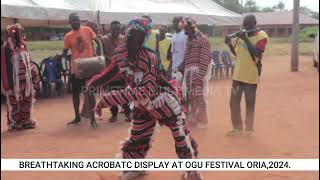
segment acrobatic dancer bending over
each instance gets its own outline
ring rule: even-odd
[[[113,106],[127,104],[133,102],[134,104],[132,125],[129,137],[123,145],[122,150],[122,158],[129,159],[143,159],[145,158],[153,140],[154,129],[158,120],[160,125],[164,125],[170,128],[173,137],[175,141],[176,152],[179,158],[188,159],[192,159],[197,158],[198,153],[197,149],[197,145],[195,141],[191,136],[189,131],[185,124],[185,115],[182,110],[180,101],[173,86],[171,86],[161,73],[161,64],[158,54],[153,50],[143,46],[146,37],[151,27],[146,19],[142,18],[137,18],[130,21],[127,32],[127,43],[120,46],[115,50],[111,65],[106,68],[102,73],[93,77],[88,84],[88,89],[99,86],[106,86],[121,77],[125,77],[127,87],[122,90],[116,90],[106,93],[96,106],[96,110],[97,114],[101,114],[102,108],[107,108]],[[124,172],[121,178],[123,180],[135,178],[145,174],[142,172],[131,171],[133,172]],[[198,180],[202,179],[199,173],[194,171],[184,173],[183,179],[194,179]]]

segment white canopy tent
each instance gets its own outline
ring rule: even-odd
[[[200,24],[218,25],[222,23],[224,24],[229,22],[240,21],[241,16],[218,5],[211,0],[89,0],[36,0],[1,0],[1,17],[8,19],[18,19],[33,20],[33,23],[30,22],[24,25],[33,25],[37,23],[51,25],[55,21],[66,22],[70,13],[73,12],[77,12],[82,20],[87,20],[97,22],[100,24],[107,24],[114,20],[118,20],[123,23],[125,23],[133,17],[147,14],[151,16],[154,24],[170,24],[174,16],[180,15],[193,18]]]
[[[112,0],[102,1],[98,0],[99,3],[96,4],[96,10],[99,10],[100,21],[103,25],[109,23],[113,20],[116,19],[122,22],[127,22],[131,18],[135,16],[141,16],[147,14],[151,16],[155,24],[169,24],[172,22],[172,18],[179,15],[193,18],[200,24],[219,24],[223,22],[230,21],[239,21],[240,15],[226,9],[220,6],[211,0]],[[74,2],[78,0],[67,0]]]

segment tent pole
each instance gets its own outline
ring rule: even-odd
[[[292,31],[292,40],[291,57],[291,72],[297,72],[299,68],[299,28],[300,30],[299,23],[299,12],[300,0],[294,0],[293,20]]]
[[[97,16],[97,21],[99,27],[100,24],[100,11],[98,11]]]

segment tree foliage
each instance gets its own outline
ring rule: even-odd
[[[238,13],[255,12],[266,12],[285,11],[285,9],[286,11],[284,2],[281,0],[275,5],[271,7],[259,8],[256,3],[256,0],[212,0],[225,8]],[[315,12],[306,7],[300,7],[300,12],[306,15],[314,18],[319,19],[319,12]]]
[[[302,6],[301,8],[300,6],[300,11],[301,13],[310,17],[312,17],[316,19],[319,19],[319,12],[315,12],[308,8],[309,7]]]
[[[264,12],[273,12],[275,10],[273,8],[269,7],[264,7],[266,8],[262,8],[261,11]]]
[[[218,4],[224,7],[225,8],[238,13],[242,13],[243,12],[243,8],[241,4],[240,4],[238,0],[212,0],[214,1]]]
[[[279,1],[278,4],[273,6],[272,9],[275,11],[284,11],[285,9],[285,4],[281,1]]]
[[[257,5],[255,0],[247,0],[247,2],[245,4],[244,9],[245,7],[245,12],[259,12],[259,7]]]

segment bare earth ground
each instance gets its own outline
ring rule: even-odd
[[[253,137],[226,137],[225,135],[231,126],[229,108],[230,80],[219,80],[211,81],[211,94],[209,98],[209,112],[210,120],[208,130],[192,129],[192,133],[199,144],[200,158],[319,158],[319,99],[319,74],[312,66],[311,57],[300,57],[300,72],[290,73],[290,56],[267,56],[264,61],[263,75],[258,90],[255,124],[256,131]],[[73,127],[66,127],[66,122],[72,119],[73,115],[70,95],[63,98],[40,99],[35,106],[35,114],[38,120],[38,127],[33,130],[11,133],[6,132],[6,107],[1,105],[1,158],[114,158],[115,154],[119,152],[119,143],[127,134],[128,124],[121,119],[112,125],[106,121],[99,121],[99,127],[95,130],[91,128],[88,120],[84,120],[80,125]],[[48,180],[111,180],[118,179],[119,172],[1,172],[1,178],[8,180],[31,180],[35,179]],[[210,180],[314,180],[319,179],[319,172],[203,172],[205,179]],[[164,126],[157,134],[148,158],[176,158],[173,141],[168,130]],[[148,180],[161,180],[165,179],[176,180],[180,178],[181,172],[151,172],[143,179]],[[104,113],[104,120],[108,118],[110,113]]]

